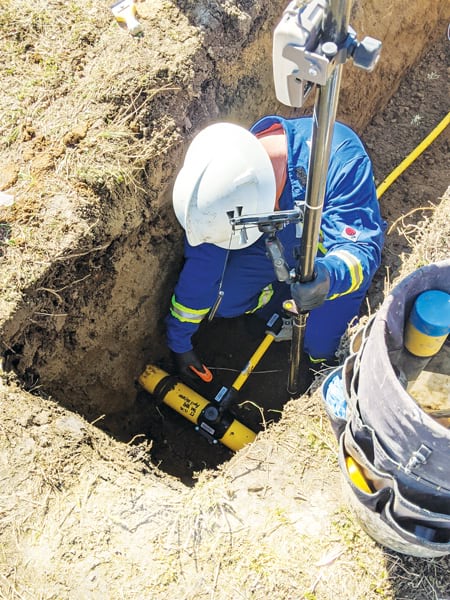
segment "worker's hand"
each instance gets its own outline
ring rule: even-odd
[[[299,311],[309,311],[320,306],[327,298],[330,288],[330,275],[328,270],[323,263],[316,261],[315,266],[315,278],[307,283],[297,282],[290,285],[292,297]]]
[[[211,382],[213,378],[212,374],[206,366],[202,364],[202,363],[193,349],[188,351],[183,353],[177,353],[173,352],[172,354],[176,370],[181,379],[183,379],[186,383],[203,381],[207,383]]]

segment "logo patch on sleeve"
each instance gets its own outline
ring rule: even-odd
[[[352,241],[356,242],[360,236],[360,231],[350,226],[345,226],[341,232],[341,236]]]

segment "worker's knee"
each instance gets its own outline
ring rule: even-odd
[[[354,293],[340,297],[334,300],[327,301],[318,308],[311,311],[308,317],[304,344],[305,350],[313,360],[318,362],[323,361],[329,361],[334,359],[342,337],[346,331],[350,323],[358,316],[361,304],[366,294],[366,287]]]
[[[312,366],[316,365],[319,366],[325,363],[329,366],[332,366],[337,363],[336,354],[340,342],[341,336],[326,337],[328,339],[318,339],[308,340],[305,335],[304,350],[308,357]]]

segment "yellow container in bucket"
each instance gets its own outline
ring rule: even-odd
[[[407,350],[416,357],[432,357],[440,350],[445,341],[447,336],[450,331],[450,294],[440,290],[429,290],[419,294],[414,303],[412,310],[405,328],[404,343]]]

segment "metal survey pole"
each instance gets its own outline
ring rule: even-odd
[[[332,138],[337,109],[343,63],[337,63],[333,69],[325,84],[317,86],[314,108],[310,157],[307,179],[305,212],[299,259],[296,271],[296,276],[301,283],[311,281],[314,277],[314,262],[316,257],[325,192],[328,166]],[[331,61],[347,38],[352,0],[329,0],[324,13],[323,22],[322,51]],[[293,333],[291,345],[290,363],[287,390],[292,397],[298,393],[298,383],[300,359],[303,347],[306,324],[308,313],[299,307],[293,316]]]

